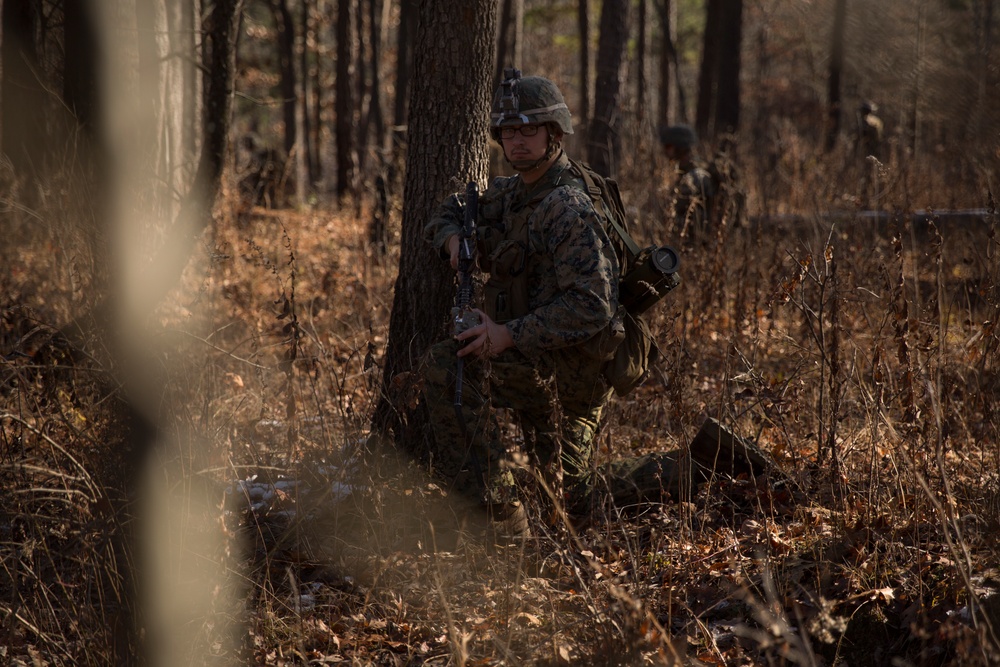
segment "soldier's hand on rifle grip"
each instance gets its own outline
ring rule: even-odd
[[[458,357],[464,357],[469,355],[493,357],[512,347],[514,343],[510,331],[505,325],[496,323],[482,311],[478,309],[472,310],[480,317],[480,324],[463,331],[454,337],[459,341],[469,341],[458,352]]]

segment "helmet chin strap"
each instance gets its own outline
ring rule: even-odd
[[[529,162],[523,161],[514,162],[509,159],[504,150],[504,155],[505,159],[512,168],[519,172],[530,172],[544,164],[554,156],[561,148],[561,142],[553,139],[550,134],[550,137],[546,152],[542,157],[534,161]]]

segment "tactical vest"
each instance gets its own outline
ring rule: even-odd
[[[612,220],[614,215],[603,200],[600,188],[595,185],[586,168],[571,159],[569,164],[550,186],[531,194],[530,198],[515,209],[506,211],[499,226],[482,226],[478,231],[480,267],[490,275],[484,287],[483,309],[495,322],[502,323],[529,314],[528,258],[538,249],[531,246],[529,231],[531,218],[540,203],[555,189],[567,185],[575,187],[590,196],[601,221]],[[621,246],[618,235],[605,228],[615,247],[615,251],[620,263],[620,275],[624,275],[630,258]],[[503,198],[507,190],[498,193],[497,198]]]
[[[502,190],[480,201],[485,218],[498,220],[494,225],[482,225],[477,231],[480,267],[490,275],[484,287],[483,310],[496,322],[501,323],[529,314],[528,260],[532,251],[528,225],[538,205],[556,188],[567,185],[578,188],[588,195],[612,243],[619,262],[619,294],[622,305],[606,329],[580,347],[581,353],[605,360],[602,373],[618,395],[627,395],[644,380],[659,353],[643,313],[679,284],[676,253],[665,246],[640,249],[628,233],[624,208],[615,180],[602,178],[580,163],[570,160],[570,164],[550,186],[531,194],[529,199],[515,210],[489,210],[502,205],[508,190]]]

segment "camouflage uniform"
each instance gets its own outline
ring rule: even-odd
[[[479,198],[477,225],[477,261],[488,278],[483,288],[483,312],[509,330],[514,346],[493,357],[464,357],[461,420],[454,405],[458,342],[450,338],[432,346],[425,357],[423,398],[431,417],[437,450],[433,453],[432,467],[457,491],[495,506],[513,502],[513,477],[502,465],[506,455],[496,409],[510,409],[524,434],[524,450],[553,489],[562,489],[570,513],[586,513],[596,492],[607,492],[618,504],[678,494],[684,466],[677,466],[679,454],[662,454],[616,461],[601,475],[593,467],[593,443],[612,389],[601,371],[624,336],[618,290],[619,258],[584,184],[557,143],[549,143],[554,160],[540,179],[527,186],[520,175],[497,178]],[[538,76],[521,79],[517,71],[503,82],[507,95],[495,98],[492,133],[496,141],[505,124],[547,123],[572,134],[569,112],[555,84]],[[462,195],[452,195],[439,207],[425,229],[425,239],[447,259],[449,238],[461,232],[465,208]]]
[[[468,456],[454,407],[454,368],[458,343],[449,339],[434,345],[428,354],[425,393],[440,450],[435,466],[447,479],[454,479],[468,493],[479,485],[476,463],[493,488],[508,483],[499,466],[505,454],[493,408],[512,408],[524,432],[529,454],[554,479],[561,465],[567,487],[582,495],[589,486],[593,439],[611,390],[600,371],[615,349],[618,302],[618,262],[611,242],[581,184],[553,186],[570,164],[563,154],[529,191],[518,176],[497,178],[481,198],[477,224],[479,263],[490,270],[483,311],[510,330],[516,346],[488,361],[478,359],[465,364],[465,409],[472,449]],[[435,248],[444,248],[449,237],[460,231],[465,205],[457,194],[448,198],[425,229],[426,237]],[[512,304],[522,300],[510,293],[522,284],[526,290],[526,312],[516,312]],[[508,275],[523,270],[527,274],[512,285]],[[521,227],[520,238],[508,238]]]

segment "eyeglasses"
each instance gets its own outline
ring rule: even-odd
[[[530,137],[535,136],[543,125],[520,125],[522,126],[510,127],[502,127],[500,130],[500,135],[502,139],[514,139],[515,133],[519,133],[524,137]]]

